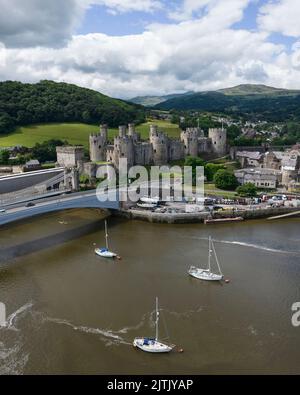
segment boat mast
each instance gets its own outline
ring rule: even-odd
[[[105,219],[105,233],[106,245],[107,251],[109,249],[108,240],[108,231],[107,226],[107,222]]]
[[[159,335],[158,331],[159,317],[158,303],[158,299],[156,296],[156,339],[154,340],[158,341],[158,335]]]
[[[219,262],[215,249],[213,242],[212,245],[214,254],[217,264],[219,271],[219,272],[222,276],[223,274],[221,270]]]
[[[211,270],[211,251],[212,253],[211,246],[211,236],[209,236],[209,249],[208,264],[208,268],[210,272]]]

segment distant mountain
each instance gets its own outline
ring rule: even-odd
[[[100,93],[92,90],[65,83],[56,83],[52,81],[42,81],[36,84],[24,84],[20,82],[10,81],[0,82],[0,134],[9,133],[19,126],[41,123],[70,122],[81,122],[91,124],[95,124],[106,123],[113,127],[135,121],[143,121],[145,116],[145,111],[144,107],[140,106],[120,100],[111,98]]]
[[[181,97],[172,98],[155,106],[156,109],[167,110],[193,110],[225,113],[229,115],[236,115],[276,122],[282,122],[288,120],[300,120],[300,91],[296,90],[291,90],[279,89],[261,85],[240,85],[236,87],[216,91],[195,93]]]
[[[130,102],[148,107],[153,107],[159,104],[167,101],[173,99],[187,96],[192,94],[195,92],[185,92],[187,93],[179,94],[172,94],[164,96],[141,96],[130,99],[129,102]]]
[[[284,96],[295,95],[300,94],[300,90],[290,90],[278,88],[276,88],[264,85],[248,84],[244,84],[233,87],[224,89],[223,89],[216,91],[227,95],[233,96],[244,95],[284,95]]]

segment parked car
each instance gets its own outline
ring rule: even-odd
[[[274,196],[270,199],[267,202],[272,205],[276,204],[276,206],[284,205],[284,201],[288,200],[286,195],[276,195]]]
[[[36,205],[34,203],[30,202],[28,203],[27,203],[25,207],[33,207]]]
[[[5,213],[7,211],[4,209],[0,209],[0,213]]]

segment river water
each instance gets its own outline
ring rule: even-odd
[[[79,210],[47,215],[0,228],[0,299],[7,307],[7,327],[0,329],[0,374],[129,374],[300,373],[300,328],[291,326],[292,304],[300,301],[300,219],[291,219],[278,222],[252,221],[243,223],[206,226],[201,224],[185,225],[165,225],[109,218],[110,247],[124,258],[114,263],[102,259],[94,254],[95,244],[103,246],[103,214],[95,210]],[[163,310],[160,325],[160,337],[170,336],[170,342],[185,350],[164,355],[145,354],[132,348],[132,340],[137,336],[153,336],[155,332],[153,321],[156,295]],[[207,239],[210,234],[216,241],[215,245],[223,271],[230,284],[205,283],[187,276],[189,265],[206,266],[208,250]]]

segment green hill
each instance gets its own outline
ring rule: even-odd
[[[20,82],[7,81],[5,82],[0,82],[0,134],[6,134],[12,131],[18,126],[22,126],[45,123],[64,122],[77,122],[89,124],[95,124],[106,123],[113,127],[135,121],[138,123],[143,122],[145,118],[145,112],[143,107],[117,99],[113,99],[98,92],[88,89],[65,83],[57,83],[50,81],[42,81],[36,84],[24,84]]]
[[[273,122],[283,122],[289,120],[300,121],[300,91],[293,91],[273,88],[261,85],[241,85],[236,87],[214,92],[202,92],[175,98],[166,101],[155,106],[156,109],[167,110],[181,110],[185,111],[190,110],[214,112],[224,113],[230,115],[236,115],[254,119],[261,119]]]
[[[276,88],[264,85],[250,84],[244,84],[233,87],[219,90],[217,91],[226,95],[234,96],[245,95],[273,95],[278,96],[276,95],[283,96],[298,95],[300,94],[300,90],[290,90],[278,88]]]

